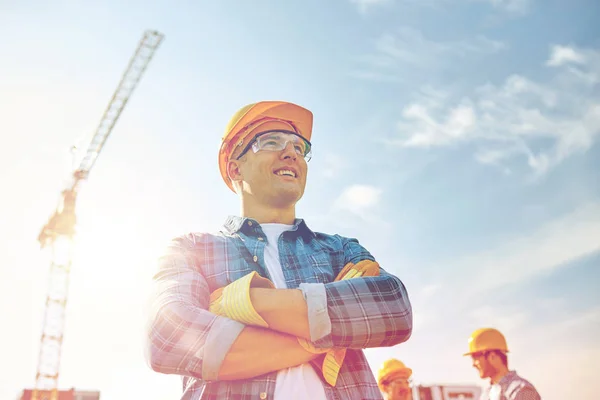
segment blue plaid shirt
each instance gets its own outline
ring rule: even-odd
[[[269,278],[263,255],[267,239],[258,223],[250,218],[229,217],[222,231],[216,234],[192,233],[174,239],[159,260],[159,269],[153,280],[155,289],[147,334],[147,356],[150,366],[157,372],[180,375],[183,379],[183,393],[180,399],[274,399],[277,371],[246,380],[218,381],[218,372],[227,352],[244,327],[241,323],[208,312],[210,293],[254,271]],[[367,348],[393,346],[409,339],[412,329],[412,310],[405,287],[399,279],[381,269],[381,276],[333,282],[346,263],[368,259],[374,260],[373,256],[354,239],[314,232],[309,229],[303,220],[297,218],[291,231],[283,232],[278,243],[282,268],[289,289],[300,288],[307,300],[311,338],[315,346],[321,348],[342,347],[348,350],[335,388],[323,382],[327,399],[381,399],[382,397],[362,349]],[[311,363],[321,377],[320,358]]]

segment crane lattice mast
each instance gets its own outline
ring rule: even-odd
[[[164,35],[155,31],[146,31],[128,65],[117,88],[104,113],[87,149],[66,188],[62,191],[58,207],[41,230],[38,239],[42,248],[50,247],[51,263],[41,339],[35,385],[32,395],[32,400],[58,400],[58,382],[65,316],[72,256],[73,241],[76,221],[75,207],[78,187],[81,181],[87,178],[114,126],[162,40]]]

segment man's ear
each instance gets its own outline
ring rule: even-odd
[[[227,166],[227,172],[228,176],[231,180],[233,182],[241,180],[241,175],[240,166],[241,164],[239,160],[229,160]]]
[[[501,359],[499,355],[496,351],[490,351],[492,352],[488,353],[488,361],[489,361],[494,364],[499,363],[501,363]]]

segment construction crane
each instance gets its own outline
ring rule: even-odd
[[[162,40],[164,35],[156,31],[146,31],[128,65],[117,88],[104,113],[87,149],[78,165],[75,169],[67,186],[62,192],[58,206],[39,234],[38,239],[42,248],[50,247],[51,261],[48,289],[45,306],[35,385],[30,395],[32,400],[59,400],[58,382],[62,344],[71,265],[71,259],[76,221],[75,207],[80,183],[88,177],[100,154],[113,128]]]

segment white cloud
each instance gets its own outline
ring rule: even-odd
[[[525,14],[530,8],[532,0],[476,0],[481,1],[491,4],[494,8],[498,9],[514,14]]]
[[[505,43],[493,40],[483,36],[468,39],[453,41],[435,41],[424,36],[420,31],[410,28],[401,28],[397,32],[382,35],[374,42],[375,48],[374,53],[363,56],[359,59],[363,66],[361,70],[352,74],[356,77],[364,79],[385,80],[399,81],[407,78],[408,68],[411,74],[416,72],[423,73],[437,69],[441,66],[453,67],[462,60],[478,55],[491,54],[504,50],[508,47]]]
[[[411,147],[448,146],[459,142],[472,141],[480,145],[474,157],[481,163],[501,166],[506,171],[511,169],[502,164],[518,155],[524,157],[530,168],[540,175],[575,153],[587,151],[600,133],[600,93],[597,89],[600,73],[600,51],[584,50],[567,51],[565,47],[555,46],[547,64],[557,68],[557,73],[551,83],[540,83],[519,75],[510,75],[501,86],[487,84],[454,97],[447,94],[430,96],[419,93],[416,101],[404,107],[399,127],[401,138],[392,142]],[[444,93],[428,89],[427,93]]]
[[[583,64],[585,63],[585,56],[581,53],[574,49],[567,46],[553,45],[550,59],[545,63],[549,66],[559,66],[570,63]]]
[[[451,7],[456,8],[456,6],[465,5],[469,5],[473,2],[487,3],[493,8],[500,11],[515,15],[524,15],[530,10],[533,0],[403,0],[398,3],[431,8],[432,7]],[[364,13],[372,7],[384,4],[391,4],[395,2],[395,0],[350,0],[351,3],[355,4],[360,12]]]
[[[358,215],[361,215],[373,208],[379,203],[382,191],[380,188],[368,185],[360,185],[356,184],[346,188],[339,197],[335,200],[334,205],[336,208],[349,211]]]
[[[600,51],[588,49],[577,48],[573,46],[568,46],[554,45],[551,49],[550,58],[546,61],[546,65],[550,67],[563,67],[567,74],[564,79],[568,81],[579,81],[587,83],[589,85],[594,85],[600,83]]]
[[[393,1],[391,0],[350,0],[353,4],[357,6],[358,10],[362,13],[364,13],[369,9],[373,7],[391,3]]]
[[[566,266],[571,262],[600,250],[600,201],[580,208],[565,216],[546,224],[533,233],[525,234],[507,241],[492,249],[478,253],[450,263],[449,269],[459,277],[470,276],[468,287],[469,295],[502,287],[511,284],[525,281],[534,277]]]
[[[447,143],[467,137],[475,125],[476,121],[475,113],[472,107],[468,105],[460,105],[449,110],[447,115],[441,123],[436,121],[429,114],[427,109],[419,104],[413,104],[404,109],[403,116],[408,121],[408,124],[416,122],[417,128],[411,136],[403,143],[407,146],[426,147]],[[406,121],[403,126],[407,126]],[[416,127],[413,124],[411,128]]]
[[[497,41],[481,36],[469,39],[454,41],[434,41],[424,36],[420,31],[410,28],[400,28],[397,34],[386,34],[379,37],[375,44],[379,54],[387,56],[398,61],[407,62],[420,65],[426,65],[438,58],[453,56],[466,56],[470,54],[483,53],[493,53],[506,49],[507,45],[503,42]]]
[[[417,269],[429,271],[435,275],[436,281],[423,286],[412,295],[416,307],[426,314],[435,313],[437,308],[443,305],[450,296],[453,300],[453,308],[463,320],[464,326],[493,326],[516,334],[535,316],[530,314],[532,309],[542,310],[548,314],[549,307],[554,315],[564,315],[565,300],[558,298],[542,298],[537,303],[517,308],[504,307],[498,310],[499,305],[485,303],[488,293],[501,291],[505,288],[524,283],[562,268],[568,268],[575,261],[600,251],[600,201],[581,207],[530,232],[525,232],[479,252],[439,262],[440,268],[430,265],[412,266]],[[570,320],[557,320],[564,331],[571,326],[588,324],[598,319],[600,308],[597,307]],[[436,325],[435,319],[429,319],[419,321],[430,329]]]

